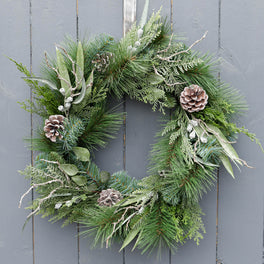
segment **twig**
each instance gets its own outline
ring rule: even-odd
[[[68,183],[70,183],[70,181],[69,177],[66,172],[62,169],[59,162],[57,161],[51,161],[43,159],[40,159],[40,160],[51,164],[55,164],[58,165],[58,169],[59,168],[62,173],[63,171],[63,175],[64,174],[66,178]]]
[[[254,167],[248,165],[246,161],[239,158],[238,160],[242,162],[244,166],[247,166],[245,167],[249,168],[253,169]]]
[[[131,219],[137,212],[135,212],[129,216],[125,221],[124,219],[126,214],[129,209],[134,209],[138,211],[141,206],[130,206],[128,207],[127,207],[122,215],[118,220],[118,221],[113,223],[113,230],[111,234],[107,237],[106,242],[106,248],[108,248],[110,238],[111,238],[116,231],[120,228],[121,228],[121,226]],[[120,225],[117,229],[116,226],[122,221],[124,221],[122,225]]]
[[[19,202],[19,206],[17,207],[21,208],[22,202],[25,196],[33,189],[37,187],[42,186],[56,182],[60,182],[62,185],[63,183],[62,181],[58,179],[53,179],[55,180],[51,180],[47,182],[37,184],[33,184],[21,197]]]
[[[38,207],[27,216],[27,218],[29,218],[33,215],[40,210],[40,207],[42,203],[52,197],[52,195],[62,186],[60,186],[56,188],[51,191],[48,196],[47,196],[43,198],[38,201],[39,203],[38,202]]]
[[[48,61],[47,55],[46,51],[44,54],[45,56],[45,60],[48,67],[54,71],[55,71],[59,79],[63,81],[68,85],[70,89],[72,88],[71,83],[64,78],[60,75],[58,69],[55,68],[50,65]]]
[[[169,49],[170,48],[173,37],[173,34],[171,34],[170,40],[167,48],[163,50],[158,51],[157,53],[159,54],[160,53],[167,52]]]
[[[158,58],[165,61],[172,62],[171,59],[172,58],[183,53],[188,53],[191,49],[205,38],[208,32],[207,30],[202,37],[194,42],[194,43],[189,46],[190,47],[185,50],[177,52],[167,57],[163,57],[159,55],[157,55]]]
[[[76,72],[75,65],[79,67],[79,65],[77,65],[77,64],[71,57],[66,50],[66,49],[61,46],[57,44],[56,43],[56,47],[62,50],[70,61],[71,61],[72,65],[72,72],[75,78],[75,87],[70,86],[71,92],[72,96],[73,95],[73,91],[74,91],[78,88],[82,81],[83,77],[79,80]]]

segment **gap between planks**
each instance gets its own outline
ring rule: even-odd
[[[29,25],[29,44],[30,48],[29,55],[30,68],[30,72],[32,75],[33,62],[32,64],[33,58],[33,45],[32,26],[32,0],[29,0]],[[32,240],[32,263],[35,264],[35,221],[34,214],[31,219]],[[33,135],[33,115],[34,114],[30,113],[30,135],[31,143],[32,145]],[[34,155],[33,150],[30,151],[30,156],[31,164],[33,167],[34,163]],[[33,100],[33,92],[31,87],[30,89],[30,100],[31,104]],[[33,204],[34,196],[34,191],[32,188],[31,197],[32,202]],[[32,179],[31,182],[32,184]]]

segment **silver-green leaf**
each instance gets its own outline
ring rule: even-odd
[[[147,19],[149,4],[149,0],[146,0],[145,3],[141,18],[140,22],[139,24],[142,29],[146,23]]]
[[[104,183],[108,182],[111,176],[111,174],[109,172],[105,171],[101,171],[100,174],[100,180],[103,184]]]
[[[87,148],[79,147],[73,147],[72,149],[77,158],[78,159],[82,161],[86,162],[90,160],[90,153],[88,149]]]
[[[61,164],[60,167],[66,174],[70,176],[74,176],[78,173],[78,169],[75,165],[71,164]]]
[[[219,157],[222,163],[230,175],[234,178],[235,178],[233,171],[233,169],[229,159],[226,155],[220,155]]]
[[[76,98],[73,102],[73,104],[77,104],[81,103],[85,96],[88,96],[90,94],[92,85],[93,83],[93,71],[92,71],[87,81],[87,85],[84,79],[83,77],[82,84],[82,89],[80,95],[76,97]],[[90,92],[88,93],[86,92],[88,88],[89,90],[90,88]]]
[[[70,178],[79,186],[85,186],[87,183],[87,178],[84,176],[77,175]]]
[[[41,82],[48,85],[51,89],[56,90],[58,90],[56,86],[57,85],[55,85],[51,82],[48,80],[38,77],[23,77],[23,79],[28,80],[36,81]]]
[[[84,58],[82,45],[80,41],[79,41],[77,49],[76,67],[76,72],[78,80],[81,80],[83,78],[84,66]],[[81,84],[76,88],[80,90],[82,88],[82,84]]]
[[[236,162],[242,165],[242,163],[237,153],[230,143],[228,141],[219,128],[211,124],[207,124],[208,129],[209,128],[208,132],[212,133],[215,136],[222,147],[226,155],[234,162]]]
[[[120,251],[125,248],[128,244],[130,244],[135,237],[136,237],[139,232],[140,232],[141,228],[139,225],[138,227],[131,230],[126,237],[122,245],[122,246],[119,251]]]
[[[61,78],[61,87],[65,89],[65,96],[68,97],[71,95],[70,84],[71,84],[68,72],[63,56],[57,47],[56,48],[57,61],[59,73],[63,80]]]

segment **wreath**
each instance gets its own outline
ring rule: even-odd
[[[67,38],[62,45],[56,45],[56,55],[54,59],[45,53],[45,62],[42,68],[42,77],[35,77],[20,63],[15,62],[18,70],[25,74],[24,80],[32,89],[34,100],[21,103],[24,109],[43,118],[43,125],[36,130],[35,138],[29,140],[31,149],[38,152],[34,164],[28,166],[21,173],[31,179],[31,187],[22,195],[19,206],[25,196],[35,189],[38,193],[29,207],[31,211],[27,219],[37,214],[50,217],[52,222],[64,219],[64,225],[74,222],[80,223],[84,228],[82,234],[94,236],[94,244],[100,243],[109,247],[114,240],[124,241],[121,250],[133,241],[135,246],[145,252],[164,245],[172,249],[189,239],[193,239],[198,244],[205,231],[199,201],[204,193],[215,183],[217,169],[222,163],[232,177],[234,177],[231,161],[237,165],[249,165],[238,156],[232,145],[240,132],[244,133],[252,140],[260,144],[254,135],[244,128],[240,128],[232,121],[246,109],[244,99],[238,92],[220,81],[215,75],[215,64],[210,55],[205,55],[192,51],[193,47],[205,38],[206,34],[189,46],[182,43],[175,35],[171,34],[168,26],[158,12],[153,14],[147,22],[141,21],[139,26],[135,24],[123,39],[116,41],[108,35],[102,35],[92,40],[77,42]],[[161,131],[157,133],[157,139],[152,148],[147,176],[140,180],[131,177],[124,171],[112,173],[101,170],[94,162],[95,150],[104,147],[123,123],[124,114],[117,107],[109,109],[108,99],[112,97],[120,99],[126,96],[138,101],[151,104],[154,111],[161,111],[164,115]]]

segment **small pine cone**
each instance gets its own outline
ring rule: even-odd
[[[188,87],[185,87],[180,96],[180,102],[183,109],[191,113],[200,111],[204,109],[208,101],[208,96],[203,88],[193,84]]]
[[[53,142],[56,142],[56,138],[59,137],[61,140],[62,136],[58,130],[61,129],[63,130],[64,128],[63,122],[64,120],[64,116],[60,115],[52,115],[48,117],[50,118],[45,120],[44,132],[46,132],[45,135],[48,138]]]
[[[107,68],[110,64],[111,60],[113,56],[113,54],[109,52],[108,53],[100,54],[96,54],[96,59],[91,62],[95,65],[93,66],[98,70],[96,71],[105,72]]]
[[[99,205],[99,206],[103,206],[112,207],[110,206],[114,205],[122,199],[122,196],[120,192],[116,190],[112,189],[106,189],[108,190],[103,190],[100,192],[100,196],[97,201]]]

